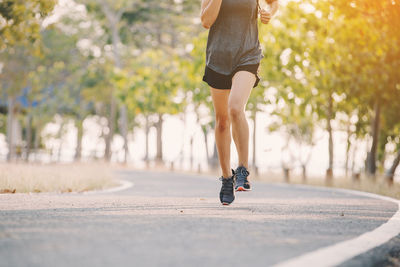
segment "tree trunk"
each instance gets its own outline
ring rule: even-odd
[[[113,12],[112,10],[106,1],[99,1],[101,5],[102,10],[106,17],[108,21],[108,25],[110,29],[113,48],[114,63],[117,68],[121,68],[121,63],[118,45],[121,43],[119,33],[119,27],[118,25],[120,21],[122,15],[124,11],[123,7],[117,12]],[[109,132],[106,138],[106,143],[105,154],[104,156],[106,161],[110,161],[112,156],[111,145],[114,133],[115,123],[116,104],[116,100],[114,94],[114,89],[112,89],[111,96],[111,106],[110,115],[108,120]],[[124,142],[127,140],[124,138]]]
[[[400,162],[400,149],[399,149],[396,157],[393,162],[391,167],[388,171],[386,175],[386,178],[390,180],[389,181],[393,182],[394,176],[395,173],[398,166]]]
[[[284,174],[284,181],[287,183],[291,182],[290,181],[290,169],[288,167],[284,166],[282,166],[282,167]]]
[[[182,114],[183,127],[182,138],[181,136],[183,143],[182,141],[182,145],[180,149],[179,158],[179,164],[182,168],[183,167],[184,161],[184,152],[185,142],[184,142],[187,130],[186,114],[186,108]],[[208,158],[207,160],[209,160]]]
[[[252,167],[255,172],[256,175],[258,175],[258,169],[256,163],[256,132],[257,126],[256,121],[257,109],[256,105],[253,111],[253,134],[252,139],[253,144]]]
[[[8,100],[7,120],[7,138],[8,146],[9,152],[8,150],[7,161],[11,161],[15,159],[15,153],[14,126],[14,110],[15,98],[9,95]]]
[[[149,134],[150,128],[149,121],[149,117],[147,114],[145,117],[145,157],[144,159],[146,163],[147,168],[148,167],[149,161]]]
[[[303,182],[306,182],[307,178],[307,166],[304,164],[302,164],[302,176]]]
[[[116,68],[121,70],[122,66],[120,51],[119,46],[121,43],[119,32],[119,27],[118,25],[122,15],[123,11],[121,10],[117,13],[113,14],[108,8],[107,12],[105,9],[108,7],[103,7],[103,11],[105,12],[109,22],[112,35],[113,53]],[[127,136],[128,132],[128,125],[127,110],[126,106],[123,102],[120,107],[120,124],[121,134],[123,138],[124,158],[123,162],[126,164],[129,153],[128,144],[128,140]],[[112,97],[115,98],[114,94]]]
[[[75,161],[79,161],[81,160],[82,152],[82,147],[83,129],[83,121],[85,120],[78,120],[76,127],[77,127],[77,143],[75,151],[74,159]]]
[[[211,162],[211,166],[213,170],[217,169],[218,165],[218,153],[216,143],[215,141],[214,144],[213,154],[210,161]]]
[[[374,114],[375,112],[374,118],[372,122],[372,132],[371,134],[373,139],[372,140],[372,145],[367,157],[367,174],[371,176],[375,176],[376,172],[376,157],[378,144],[380,127],[380,116],[381,110],[380,103],[379,99],[377,99],[374,106]]]
[[[63,135],[64,123],[64,119],[60,126],[57,136],[59,138],[60,142],[60,143],[57,155],[57,162],[61,162],[61,158],[63,143]]]
[[[204,138],[205,149],[206,153],[207,163],[209,163],[210,159],[209,153],[208,142],[208,137],[207,139],[208,134],[207,127],[203,125],[201,126]]]
[[[34,160],[36,161],[39,159],[37,158],[40,144],[40,137],[41,129],[40,122],[35,128],[34,145]]]
[[[120,39],[118,23],[119,23],[122,13],[120,14],[114,14],[113,19],[109,19],[111,31],[112,31],[113,54],[114,56],[115,66],[119,69],[123,68],[122,67],[121,57],[119,51],[120,51],[118,46],[121,44],[121,39]],[[129,155],[128,142],[127,133],[128,135],[128,123],[127,110],[126,105],[122,102],[120,109],[120,125],[121,133],[123,138],[124,146],[123,144],[124,150],[124,164],[126,164]]]
[[[106,136],[105,137],[105,151],[104,158],[108,163],[111,159],[112,153],[111,149],[112,141],[114,135],[115,127],[115,120],[116,106],[116,102],[114,96],[113,91],[112,89],[111,98],[110,109],[110,113],[108,119],[108,130],[109,130]]]
[[[111,32],[112,43],[113,47],[113,54],[115,62],[115,66],[118,68],[121,68],[121,63],[120,58],[119,49],[118,45],[122,42],[121,41],[119,33],[119,24],[122,16],[125,11],[125,7],[121,7],[118,11],[113,11],[112,9],[106,1],[100,0],[99,3],[100,1],[101,8],[103,12],[107,19],[109,28]]]
[[[216,142],[214,139],[214,143],[213,154],[210,160],[211,164],[211,168],[215,170],[218,168],[219,164],[218,156],[218,152]],[[214,122],[213,124],[215,129],[216,122],[215,124],[215,116],[214,118]],[[214,131],[215,133],[215,130]]]
[[[113,49],[113,53],[115,62],[115,66],[120,69],[122,65],[121,63],[119,51],[118,46],[120,43],[120,39],[119,34],[118,27],[114,25],[112,25],[112,35]]]
[[[158,114],[158,121],[156,125],[157,133],[157,148],[156,161],[157,163],[161,163],[163,162],[163,158],[162,141],[162,130],[163,118],[163,114]]]
[[[350,128],[351,124],[349,119],[347,127],[347,140],[346,151],[345,168],[345,176],[348,177],[349,167],[349,161],[350,155],[351,143],[350,139],[352,134]]]
[[[331,121],[333,118],[333,99],[331,93],[328,98],[327,123],[327,129],[329,136],[329,164],[328,168],[326,172],[326,178],[328,179],[332,179],[333,177],[333,159],[334,155],[333,140],[333,132],[332,128]]]
[[[28,162],[29,160],[30,153],[32,144],[32,115],[30,111],[30,109],[28,109],[29,111],[27,115],[26,124],[26,140],[25,157],[25,161]]]
[[[352,155],[352,157],[351,172],[354,173],[355,171],[355,166],[356,158],[356,154],[358,150],[358,144],[357,140],[356,140]]]
[[[308,154],[306,158],[304,154],[300,154],[300,163],[302,168],[302,173],[303,183],[305,183],[306,182],[308,177],[307,176],[307,167],[309,162],[310,162],[313,150],[313,145],[312,145]],[[301,160],[303,158],[305,158],[305,160]]]
[[[194,167],[193,166],[194,161],[193,148],[193,140],[194,142],[193,138],[194,140],[193,136],[191,136],[190,143],[190,170],[193,170]]]
[[[127,110],[125,105],[121,105],[120,110],[120,128],[123,139],[124,145],[123,144],[124,152],[124,164],[128,163],[127,162],[128,157],[129,153],[128,144],[127,131],[128,133],[127,118]]]

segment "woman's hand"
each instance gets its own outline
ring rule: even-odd
[[[279,7],[278,0],[260,0],[263,1],[270,6],[269,7],[267,11],[265,8],[260,8],[260,10],[259,10],[261,22],[264,24],[268,24],[273,16],[275,15],[278,10]]]
[[[268,24],[272,16],[272,14],[268,11],[264,9],[260,9],[260,18],[262,23],[264,24]]]

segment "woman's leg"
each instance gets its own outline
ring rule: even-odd
[[[247,71],[238,71],[232,79],[232,86],[230,94],[228,101],[228,112],[230,120],[232,124],[232,132],[234,141],[237,149],[239,161],[239,166],[243,166],[248,170],[248,161],[249,139],[249,129],[247,120],[245,116],[245,108],[252,89],[255,83],[256,79],[255,75]]]
[[[215,113],[216,120],[215,131],[215,137],[219,160],[222,171],[223,178],[231,177],[230,158],[231,132],[230,134],[230,123],[228,111],[228,102],[230,90],[223,90],[219,89],[211,88],[211,92]]]

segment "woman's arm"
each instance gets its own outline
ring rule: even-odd
[[[270,11],[263,9],[260,10],[260,18],[262,23],[264,24],[268,24],[271,18],[275,15],[278,10],[279,7],[278,0],[261,0],[267,2],[270,6]]]
[[[204,28],[209,29],[215,21],[216,20],[219,13],[222,1],[223,0],[202,0],[201,9],[201,21]]]
[[[270,9],[271,17],[275,15],[278,10],[279,7],[278,0],[276,0],[271,3],[270,4]]]

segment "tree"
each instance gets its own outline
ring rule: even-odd
[[[40,29],[42,21],[51,13],[57,1],[55,0],[5,0],[0,2],[0,17],[4,20],[0,29],[0,51],[4,51],[6,49],[17,45],[38,46],[40,39]]]
[[[26,85],[30,65],[28,60],[32,53],[38,55],[40,46],[40,27],[44,18],[50,14],[54,7],[56,1],[19,1],[4,1],[0,2],[0,15],[4,22],[0,30],[0,60],[4,63],[4,67],[0,75],[2,78],[2,89],[6,91],[8,98],[7,138],[9,147],[8,159],[11,160],[15,158],[15,150],[13,134],[13,126],[15,122],[16,112],[16,98],[22,91]]]
[[[113,1],[105,0],[97,1],[85,0],[84,3],[86,3],[89,11],[93,12],[96,17],[100,18],[103,27],[107,30],[106,32],[110,33],[110,37],[112,45],[112,49],[114,65],[117,69],[121,69],[123,64],[121,60],[121,53],[122,45],[120,36],[122,15],[135,5],[131,1],[123,0]],[[111,96],[110,111],[108,119],[108,126],[109,130],[106,137],[105,159],[109,161],[111,158],[111,144],[114,134],[116,110],[116,102],[113,83],[111,86]],[[120,105],[121,126],[121,130],[124,141],[124,161],[126,164],[128,155],[127,124],[127,117],[125,105]]]
[[[369,22],[353,8],[349,11],[344,10],[343,6],[351,6],[355,3],[346,1],[303,1],[299,7],[297,3],[290,2],[285,8],[283,17],[262,39],[273,41],[268,51],[267,57],[274,58],[275,62],[269,65],[279,69],[284,75],[280,81],[274,103],[284,105],[289,108],[293,105],[299,105],[288,100],[297,98],[299,103],[307,103],[308,107],[316,117],[314,121],[324,123],[329,137],[329,160],[327,172],[327,177],[332,177],[333,173],[334,146],[332,121],[336,119],[337,114],[346,114],[347,118],[358,116],[357,127],[365,127],[365,121],[371,121],[373,141],[372,157],[376,152],[379,128],[380,108],[384,99],[388,99],[385,87],[388,83],[387,74],[397,69],[393,64],[388,66],[384,61],[379,53],[386,51],[379,36],[379,29],[370,29]],[[375,105],[374,121],[364,115],[371,113]],[[306,99],[311,92],[312,98]],[[393,52],[398,48],[392,47]],[[359,134],[363,131],[358,129]]]
[[[214,150],[212,154],[210,153],[208,143],[208,136],[210,132],[214,127],[215,123],[215,118],[211,115],[213,108],[209,88],[207,84],[202,81],[205,65],[205,60],[204,51],[206,50],[207,36],[208,33],[205,31],[198,36],[192,39],[191,43],[188,46],[189,48],[186,56],[180,60],[180,71],[184,76],[182,87],[185,93],[188,104],[191,104],[196,115],[197,124],[200,125],[203,134],[204,142],[208,165],[214,168],[218,165],[218,161],[215,144],[214,146]],[[191,159],[194,157],[191,154]]]
[[[345,1],[336,1],[331,3],[338,8],[345,17],[346,20],[354,21],[358,20],[363,22],[363,27],[360,27],[356,33],[359,38],[358,42],[354,42],[356,48],[353,53],[357,61],[363,64],[360,66],[362,77],[357,83],[364,85],[360,88],[365,95],[365,88],[367,88],[367,98],[365,102],[369,104],[372,111],[371,127],[370,128],[372,139],[371,147],[366,160],[366,170],[368,174],[374,176],[377,169],[376,164],[377,156],[382,159],[384,147],[387,141],[385,134],[382,130],[384,128],[382,115],[393,101],[393,97],[396,91],[396,87],[399,82],[400,40],[399,28],[390,26],[400,22],[400,5],[399,1],[380,1],[372,2],[363,0],[356,3]]]
[[[158,50],[149,50],[137,58],[133,66],[134,72],[132,82],[128,92],[125,91],[119,96],[124,98],[125,103],[128,103],[128,107],[133,108],[136,104],[136,109],[146,118],[146,148],[148,148],[148,139],[149,117],[155,115],[157,118],[154,124],[157,131],[157,149],[156,162],[163,163],[162,136],[163,122],[165,114],[177,114],[180,110],[180,100],[176,98],[180,76],[178,69],[177,59],[173,54],[166,51]]]

